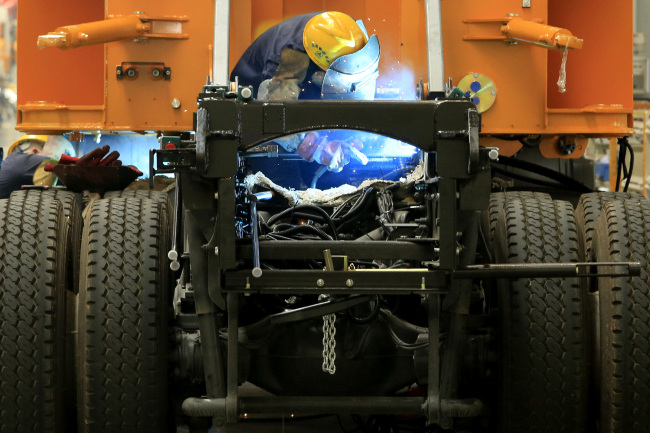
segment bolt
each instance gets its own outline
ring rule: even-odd
[[[128,69],[127,72],[127,76],[132,78],[135,77],[136,73],[137,72],[133,69]]]
[[[219,194],[217,191],[214,195],[215,200],[218,200],[219,198]]]
[[[457,233],[456,231],[456,236],[459,237],[463,236],[462,235],[462,232],[458,231]]]
[[[165,72],[165,75],[170,76],[171,74],[171,70],[167,69]]]
[[[147,39],[137,38],[138,39],[133,39],[133,42],[136,43],[142,43],[147,41]]]
[[[490,160],[497,161],[499,156],[499,153],[497,149],[490,149],[488,153],[488,157]]]
[[[250,88],[243,88],[241,91],[241,96],[245,99],[247,99],[251,97],[252,96],[252,92]]]
[[[479,75],[478,73],[474,73],[473,75],[476,79],[477,77],[478,79]]]
[[[217,247],[215,247],[214,252],[215,256],[218,256],[219,254],[219,248]]]
[[[458,255],[460,254],[462,250],[461,247],[457,247],[456,250],[456,254]]]
[[[174,98],[171,103],[172,107],[175,109],[179,109],[181,106],[181,102],[178,98]],[[216,196],[215,198],[217,198]]]
[[[508,14],[507,15],[507,16],[512,17],[520,16],[518,15],[520,14],[510,13]]]
[[[346,286],[349,287],[353,287],[354,285],[354,281],[351,279],[347,279],[346,282]]]
[[[318,279],[316,283],[318,287],[323,287],[325,284],[324,280],[322,279]]]
[[[161,74],[161,73],[159,69],[153,69],[152,72],[152,76],[156,78],[158,78]]]
[[[496,95],[496,90],[492,90],[491,93],[492,95]]]
[[[122,71],[123,70],[119,69],[116,71],[117,75],[122,75]]]
[[[145,12],[143,11],[134,11],[133,14],[145,14]]]

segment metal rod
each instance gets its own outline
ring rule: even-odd
[[[177,271],[180,269],[179,256],[180,258],[179,249],[180,245],[182,249],[182,214],[183,210],[180,183],[180,176],[177,172],[175,175],[174,202],[174,209],[172,230],[172,248],[168,253],[168,257],[171,261],[170,268],[173,271]]]
[[[467,278],[541,278],[564,277],[613,277],[636,276],[640,275],[641,266],[639,262],[596,262],[592,263],[586,262],[578,263],[532,263],[510,264],[471,265],[453,271],[454,277],[462,279]],[[596,270],[592,271],[593,268],[610,267],[614,268],[612,272],[604,273],[600,273]]]
[[[252,234],[251,232],[253,255],[253,266],[252,273],[253,277],[258,278],[262,276],[263,272],[261,268],[260,260],[259,241],[259,229],[257,207],[257,200],[250,200],[250,210],[251,218]]]
[[[441,96],[445,94],[444,84],[445,82],[442,31],[441,0],[425,0],[425,11],[427,34],[427,52],[428,74],[428,92]]]
[[[422,414],[422,406],[425,400],[420,397],[299,397],[241,397],[240,402],[240,413],[319,413],[358,414]]]
[[[238,328],[238,314],[239,316],[238,294],[234,293],[228,293],[227,298],[228,328],[228,336],[227,349],[228,347],[227,380],[226,409],[226,423],[236,423],[238,416]]]
[[[230,24],[230,0],[215,0],[213,56],[212,63],[212,83],[218,85],[227,85],[229,82],[229,46]]]
[[[187,210],[185,221],[186,232],[188,236],[190,259],[192,264],[191,273],[199,327],[201,334],[201,348],[204,365],[207,393],[209,397],[225,397],[226,393],[225,382],[225,371],[222,358],[222,353],[217,334],[216,306],[211,300],[208,293],[207,262],[207,257],[201,246],[205,241],[200,229],[196,223],[196,218]]]
[[[427,424],[438,423],[441,417],[440,402],[440,353],[439,349],[440,341],[440,300],[438,295],[428,295],[428,341],[429,345],[428,360],[428,369],[427,400],[426,404],[427,412]]]

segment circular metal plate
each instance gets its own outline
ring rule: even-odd
[[[489,77],[479,73],[471,73],[462,78],[457,87],[477,106],[478,113],[482,113],[488,110],[495,102],[497,91],[495,84]]]

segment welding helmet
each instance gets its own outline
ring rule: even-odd
[[[333,61],[325,73],[321,90],[321,99],[362,100],[373,100],[375,95],[376,83],[379,73],[380,46],[376,35],[372,35],[363,48],[353,53],[342,56]]]
[[[321,69],[327,70],[332,62],[341,56],[353,53],[364,47],[368,40],[366,33],[353,18],[346,14],[339,12],[332,11],[319,14],[310,19],[306,25],[303,34],[303,44],[308,55]]]
[[[7,152],[9,154],[16,152],[21,152],[31,147],[35,144],[40,144],[42,147],[48,139],[48,135],[24,135],[12,143]]]

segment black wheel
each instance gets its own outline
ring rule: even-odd
[[[595,231],[598,218],[605,203],[613,201],[622,201],[627,199],[642,200],[646,200],[640,193],[612,192],[595,192],[582,195],[575,210],[576,221],[578,226],[578,232],[580,243],[584,249],[584,257],[586,261],[593,261],[595,256],[592,246],[593,240],[595,236]]]
[[[14,197],[0,201],[0,432],[64,432],[63,394],[65,343],[65,312],[67,227],[59,201],[39,198]]]
[[[596,257],[599,261],[630,262],[640,262],[642,267],[641,276],[635,277],[600,278],[598,285],[600,312],[600,366],[599,370],[601,406],[600,433],[650,432],[650,203],[644,200],[626,200],[606,203],[597,224],[595,245]]]
[[[531,279],[522,278],[515,280],[500,280],[498,287],[498,297],[501,327],[500,352],[500,381],[501,385],[500,414],[501,432],[533,432],[540,431],[576,433],[585,431],[588,380],[586,331],[582,315],[582,293],[578,278],[545,278]],[[576,227],[571,204],[567,202],[526,199],[507,202],[498,219],[495,235],[496,255],[498,263],[533,263],[578,262],[579,256]]]
[[[68,225],[69,240],[68,249],[68,270],[69,282],[68,289],[78,293],[79,266],[79,262],[82,230],[83,226],[82,219],[82,211],[83,211],[81,194],[61,189],[33,190],[17,190],[11,193],[11,198],[32,199],[53,199],[61,202],[63,214]]]
[[[33,189],[13,191],[9,197],[13,200],[55,200],[60,202],[65,223],[67,227],[67,245],[66,270],[67,274],[65,300],[66,305],[65,310],[65,369],[62,394],[65,405],[65,416],[67,420],[74,420],[76,416],[75,396],[76,392],[75,377],[75,341],[77,330],[77,319],[76,315],[80,256],[82,228],[82,195],[70,191],[54,188],[56,189],[40,190]],[[68,424],[68,428],[74,427]]]
[[[512,200],[531,199],[536,199],[542,201],[552,201],[551,196],[547,193],[527,191],[506,191],[504,192],[491,193],[488,209],[483,211],[481,217],[481,227],[487,243],[490,248],[494,243],[494,235],[498,218],[503,209],[505,203]]]
[[[80,284],[80,303],[78,347],[78,379],[79,423],[81,431],[90,433],[122,431],[126,432],[161,431],[167,430],[167,328],[168,268],[165,258],[169,239],[167,214],[160,203],[150,199],[113,198],[97,200],[93,203],[87,216],[83,235],[82,274]]]

